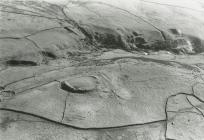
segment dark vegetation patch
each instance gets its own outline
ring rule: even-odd
[[[80,94],[88,92],[89,91],[85,90],[77,89],[66,84],[68,83],[64,82],[61,82],[61,89],[62,89],[69,92],[75,93],[79,93]]]
[[[6,89],[2,86],[0,86],[0,91]]]
[[[173,28],[168,30],[170,31],[170,32],[175,35],[182,35],[182,33],[180,29],[177,29]]]
[[[158,51],[162,50],[171,52],[175,54],[195,54],[200,53],[204,51],[204,41],[203,41],[197,37],[193,36],[190,36],[182,33],[182,31],[178,29],[169,29],[168,32],[163,32],[165,35],[165,40],[163,40],[147,41],[143,34],[138,33],[135,31],[133,31],[129,33],[120,32],[108,28],[104,28],[96,27],[93,32],[91,29],[89,32],[88,38],[92,38],[92,41],[95,41],[96,47],[99,48],[121,49],[128,51]]]
[[[138,36],[142,34],[138,34],[138,33],[134,31],[131,33],[135,36]]]
[[[196,37],[192,36],[187,36],[186,34],[186,36],[176,39],[169,40],[163,41],[157,41],[151,45],[149,49],[156,51],[162,50],[166,50],[174,53],[177,54],[183,53],[184,54],[195,54],[202,53],[204,50],[204,41]]]
[[[114,30],[104,28],[106,29],[102,29],[97,30],[93,33],[93,37],[96,43],[98,48],[105,48],[118,49],[122,49],[127,51],[143,49],[149,49],[147,45],[146,46],[147,42],[144,37],[140,34],[134,31],[130,34],[128,35],[124,33],[120,33]]]
[[[43,51],[41,52],[43,56],[53,59],[56,59],[57,57],[54,53],[47,51]]]
[[[95,40],[99,46],[100,47],[111,48],[115,49],[117,48],[126,49],[125,44],[125,43],[122,38],[119,34],[107,33],[103,33],[95,32],[94,37]]]
[[[186,35],[191,42],[194,49],[195,53],[199,53],[204,52],[204,40],[202,40],[199,38],[194,36],[188,35]]]
[[[37,63],[32,61],[20,60],[9,60],[4,63],[8,66],[37,66]]]

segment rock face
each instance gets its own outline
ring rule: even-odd
[[[127,1],[121,0],[103,0],[53,1],[49,0],[43,1],[30,1],[2,0],[0,4],[0,107],[0,140],[28,140],[42,140],[46,139],[53,140],[143,140],[204,140],[204,122],[204,60],[204,43],[204,23],[203,19],[204,3],[200,0],[195,1],[185,0],[178,1],[174,0],[131,0]]]

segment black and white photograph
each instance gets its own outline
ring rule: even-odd
[[[0,0],[0,140],[204,140],[204,0]]]

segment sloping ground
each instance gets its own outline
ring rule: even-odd
[[[0,34],[0,140],[28,140],[63,140],[67,139],[78,140],[104,140],[108,139],[127,140],[200,140],[204,139],[203,131],[204,125],[204,92],[204,57],[203,53],[204,21],[202,17],[204,10],[204,3],[200,1],[152,0],[110,1],[106,0],[70,1],[9,1],[5,0],[0,2],[1,13]]]

